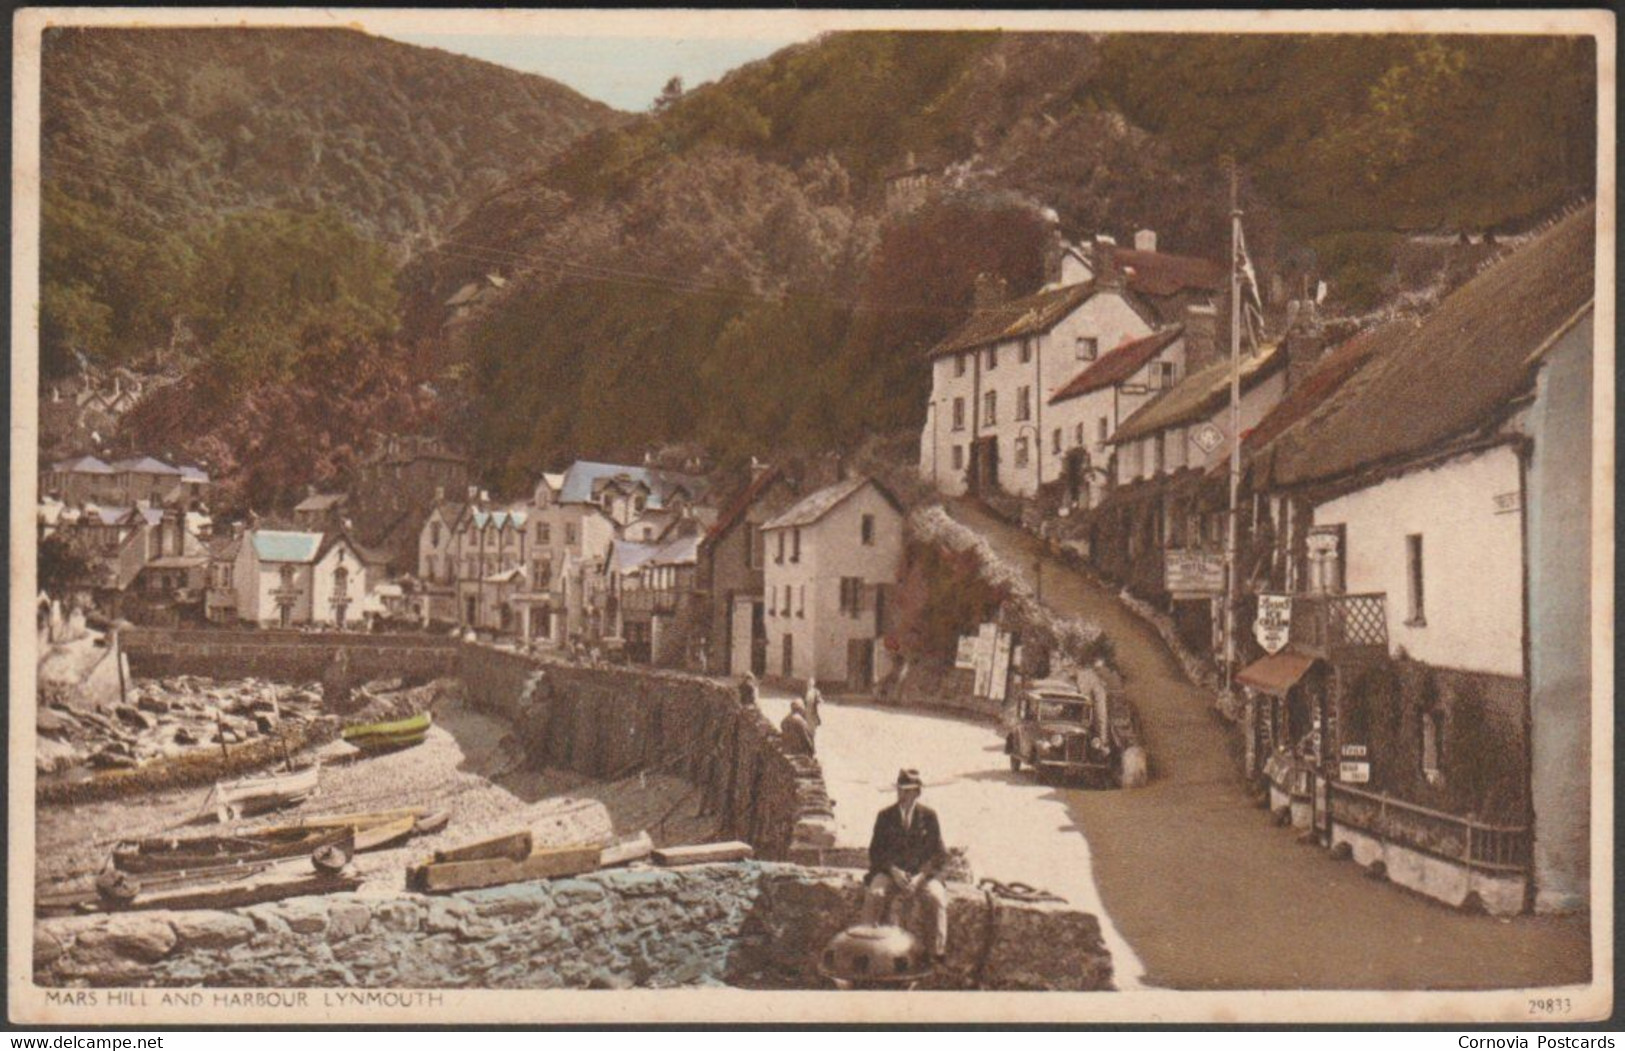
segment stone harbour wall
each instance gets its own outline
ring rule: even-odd
[[[741,705],[734,683],[688,674],[642,668],[580,666],[470,642],[463,647],[460,674],[470,706],[508,720],[535,765],[568,769],[603,780],[614,780],[644,771],[673,774],[692,783],[705,809],[719,816],[722,834],[751,843],[761,858],[817,863],[834,844],[833,809],[816,758],[786,754],[776,730],[758,707]]]
[[[46,919],[35,922],[34,979],[43,986],[450,988],[514,989],[730,986],[786,989],[829,988],[817,972],[818,957],[829,940],[857,917],[862,887],[855,872],[743,861],[681,868],[606,871],[578,878],[531,882],[450,896],[338,894],[295,899],[229,911],[141,912]],[[1095,917],[1058,904],[1006,902],[956,883],[951,890],[949,958],[925,988],[1084,991],[1112,989],[1112,964]]]
[[[278,682],[305,682],[321,679],[339,650],[345,651],[354,681],[395,677],[423,680],[456,673],[460,643],[451,638],[419,634],[382,634],[355,632],[300,632],[257,629],[191,629],[127,628],[119,634],[133,675],[148,679],[187,675],[224,679],[255,678]]]

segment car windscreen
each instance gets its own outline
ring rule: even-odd
[[[1037,719],[1045,721],[1085,722],[1087,709],[1083,702],[1076,700],[1064,700],[1045,698],[1040,698],[1037,707]]]

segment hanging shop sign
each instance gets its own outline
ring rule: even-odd
[[[1257,598],[1257,614],[1254,627],[1255,638],[1266,653],[1273,655],[1279,653],[1286,645],[1290,637],[1291,597],[1286,595],[1269,595],[1259,594]]]

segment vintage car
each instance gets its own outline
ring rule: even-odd
[[[1013,721],[1007,731],[1005,750],[1013,772],[1028,766],[1040,779],[1073,780],[1100,786],[1143,782],[1144,754],[1125,698],[1102,676],[1089,671],[1077,683],[1058,679],[1043,679],[1028,684],[1018,695]]]

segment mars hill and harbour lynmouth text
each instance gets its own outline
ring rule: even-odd
[[[267,10],[243,20],[159,10],[19,15],[14,376],[13,656],[10,940],[12,1020],[74,1025],[770,1020],[1584,1022],[1612,1011],[1612,421],[1614,185],[1613,18],[1593,12],[1367,15],[1210,13],[1174,26],[1147,15],[744,12],[362,12],[332,24]]]

